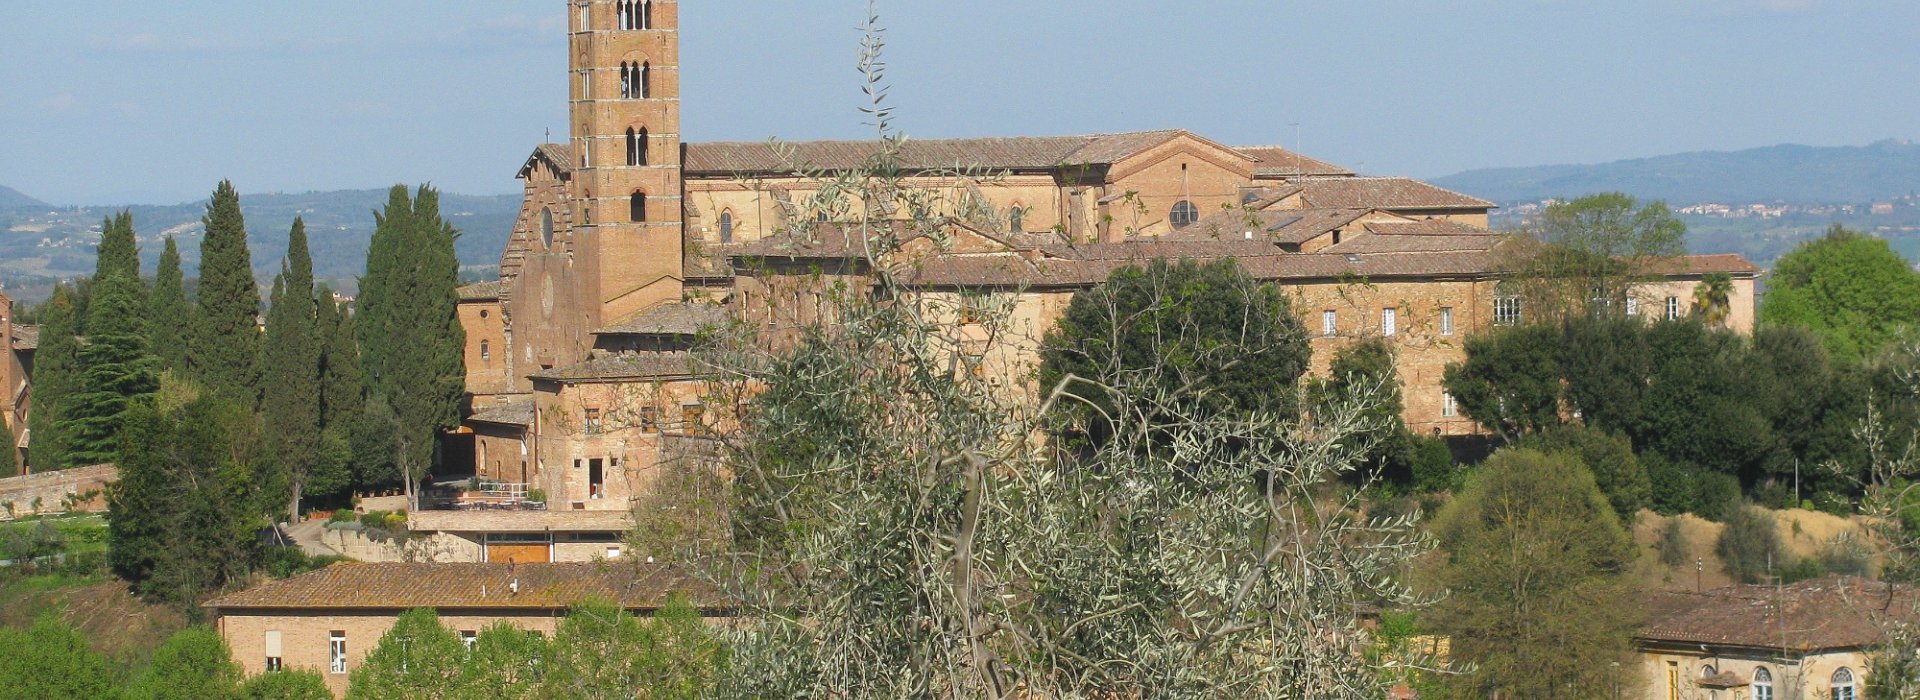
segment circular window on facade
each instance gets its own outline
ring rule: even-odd
[[[541,213],[540,226],[540,232],[544,247],[551,248],[554,240],[554,220],[551,208],[543,208]]]
[[[1199,210],[1191,201],[1182,200],[1174,205],[1169,216],[1169,220],[1172,226],[1177,229],[1187,227],[1199,221]]]

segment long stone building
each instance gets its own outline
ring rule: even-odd
[[[699,329],[731,314],[781,316],[768,306],[801,302],[797,292],[779,287],[828,266],[861,280],[860,255],[825,236],[797,247],[778,240],[797,223],[833,231],[849,214],[818,194],[834,176],[867,165],[881,146],[873,142],[684,143],[681,137],[678,3],[672,0],[568,0],[570,139],[536,146],[519,171],[526,199],[500,263],[500,280],[462,288],[460,314],[467,333],[466,365],[472,412],[457,441],[470,441],[477,474],[523,512],[419,514],[413,528],[456,541],[463,558],[553,559],[567,540],[600,542],[628,527],[631,499],[643,492],[661,463],[696,452],[719,411],[707,411],[685,353]],[[1461,435],[1476,431],[1441,388],[1443,367],[1462,358],[1465,335],[1524,318],[1523,302],[1501,284],[1500,235],[1487,229],[1492,203],[1404,177],[1371,177],[1274,146],[1228,146],[1180,129],[1101,135],[908,141],[897,155],[903,183],[938,202],[946,247],[921,251],[912,285],[957,310],[984,300],[1011,311],[1024,339],[980,364],[1013,384],[1029,380],[1039,342],[1075,292],[1097,284],[1118,267],[1157,258],[1235,258],[1255,276],[1284,287],[1312,335],[1313,371],[1323,373],[1332,352],[1361,338],[1384,337],[1395,345],[1408,425],[1426,434]],[[1650,315],[1688,314],[1694,286],[1712,272],[1733,276],[1731,327],[1751,329],[1757,268],[1738,256],[1692,256],[1676,262],[1664,282],[1638,290],[1635,307]]]

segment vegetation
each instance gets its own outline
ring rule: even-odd
[[[234,662],[229,648],[218,632],[209,627],[195,626],[177,633],[156,650],[151,666],[131,683],[124,696],[129,700],[239,700],[242,671],[238,663]]]
[[[324,458],[322,451],[322,345],[317,325],[320,321],[304,224],[296,218],[289,235],[289,254],[274,282],[264,342],[263,369],[269,390],[263,396],[262,415],[276,463],[275,484],[286,493],[288,518],[298,517],[302,495],[309,491],[331,495],[347,485],[346,464]]]
[[[189,358],[191,372],[207,389],[233,399],[252,409],[260,394],[258,315],[261,303],[247,245],[247,233],[237,191],[230,181],[221,181],[209,202],[203,220],[206,231],[201,247],[199,300]]]
[[[1776,522],[1764,511],[1750,505],[1743,505],[1732,510],[1725,521],[1725,527],[1716,544],[1716,551],[1727,574],[1742,583],[1759,583],[1768,582],[1781,572],[1790,569],[1795,558],[1785,549]]]
[[[137,403],[148,400],[159,384],[148,344],[148,304],[138,271],[138,257],[131,214],[122,214],[106,222],[86,325],[87,341],[77,354],[78,375],[70,399],[57,419],[65,424],[60,431],[66,443],[65,464],[79,466],[114,462],[118,450],[117,440],[125,417]]]
[[[1652,280],[1684,250],[1685,225],[1661,201],[1644,204],[1625,194],[1607,192],[1549,205],[1523,232],[1522,238],[1507,248],[1510,257],[1505,264],[1516,274],[1505,284],[1523,298],[1527,313],[1538,319],[1567,319],[1626,309],[1634,287]]]
[[[0,697],[9,700],[91,700],[115,695],[115,675],[106,658],[92,650],[81,635],[52,616],[44,616],[26,630],[0,626]]]
[[[1622,436],[1595,428],[1569,425],[1550,428],[1521,441],[1520,445],[1543,453],[1568,455],[1577,459],[1588,468],[1621,523],[1631,524],[1641,509],[1652,503],[1652,489],[1647,471],[1633,452],[1631,444]]]
[[[1835,225],[1820,239],[1804,243],[1780,259],[1768,281],[1768,290],[1757,313],[1762,324],[1799,327],[1813,330],[1837,358],[1863,360],[1882,350],[1902,332],[1920,321],[1920,276],[1883,240]]]
[[[158,371],[183,374],[188,370],[187,358],[193,308],[187,299],[179,249],[173,237],[168,235],[159,261],[149,302],[149,346],[156,358]]]
[[[1450,594],[1431,612],[1431,624],[1450,639],[1452,659],[1473,665],[1454,680],[1459,697],[1589,698],[1608,688],[1634,688],[1633,664],[1611,665],[1625,658],[1635,620],[1631,591],[1623,577],[1635,554],[1633,544],[1610,505],[1579,458],[1566,454],[1549,455],[1530,450],[1507,450],[1493,456],[1469,480],[1466,489],[1438,515],[1431,530],[1448,557],[1437,578]]]
[[[35,355],[33,408],[29,417],[29,429],[34,437],[29,445],[28,466],[35,472],[59,470],[68,466],[66,423],[65,416],[70,407],[78,379],[78,362],[77,317],[72,293],[65,285],[58,287],[40,312],[41,336]]]

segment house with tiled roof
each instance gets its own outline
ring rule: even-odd
[[[336,696],[345,696],[349,677],[404,612],[415,609],[435,609],[442,623],[471,641],[482,630],[501,624],[549,636],[572,607],[587,603],[612,603],[638,616],[651,616],[678,597],[712,619],[731,617],[733,607],[720,590],[669,565],[647,562],[548,564],[471,563],[343,563],[216,597],[204,605],[235,659],[248,675],[283,669],[319,672]]]
[[[1654,594],[1644,603],[1649,615],[1634,638],[1646,684],[1642,692],[1632,696],[1653,700],[1692,698],[1730,700],[1860,700],[1871,682],[1870,653],[1889,639],[1886,632],[1893,624],[1915,622],[1920,596],[1905,587],[1850,577],[1833,577],[1783,585],[1735,585],[1702,593],[1674,592]]]

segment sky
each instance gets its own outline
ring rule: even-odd
[[[879,0],[896,126],[914,138],[1077,134],[1180,127],[1232,145],[1280,144],[1369,173],[1433,177],[1479,167],[1604,161],[1698,150],[1728,150],[1778,144],[1849,145],[1920,136],[1920,1],[1865,0]],[[238,1],[0,0],[0,183],[58,205],[165,204],[201,199],[224,177],[246,192],[329,190],[424,182],[467,195],[518,192],[515,170],[547,132],[566,133],[564,0]],[[855,64],[866,0],[685,0],[682,15],[683,130],[689,141],[867,137]]]

